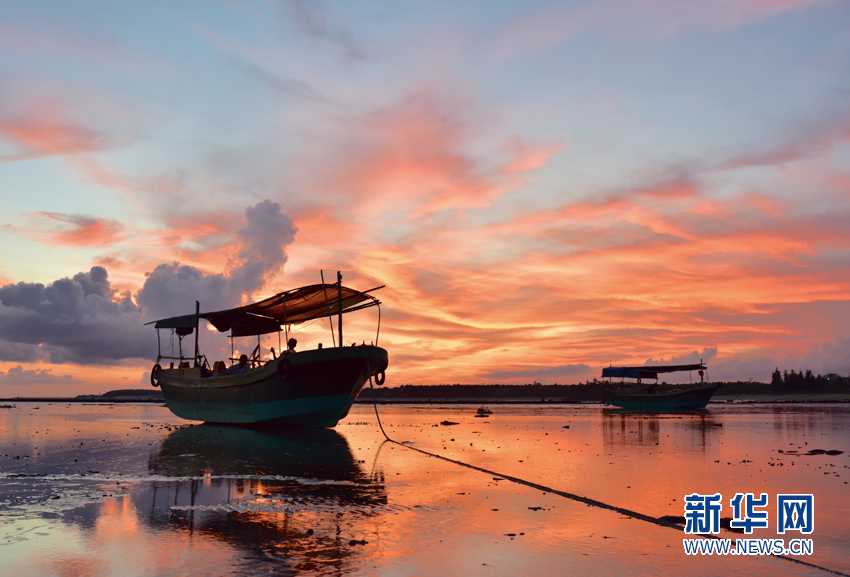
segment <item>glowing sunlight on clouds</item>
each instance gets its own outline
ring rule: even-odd
[[[846,3],[817,0],[635,2],[582,2],[555,8],[544,3],[445,5],[426,13],[404,8],[385,14],[371,3],[291,3],[279,11],[261,5],[186,7],[118,8],[91,24],[85,9],[66,15],[55,41],[35,45],[53,29],[24,5],[0,17],[0,70],[16,87],[0,96],[0,232],[8,248],[0,258],[0,393],[27,383],[64,390],[89,370],[105,388],[109,369],[134,382],[152,360],[155,335],[142,322],[193,310],[233,306],[342,272],[346,283],[364,289],[384,284],[380,343],[390,351],[389,383],[576,382],[600,376],[602,365],[706,356],[716,378],[766,380],[774,367],[850,373],[850,328],[838,321],[847,312],[850,283],[850,142],[846,31],[836,24],[850,17]],[[304,348],[331,343],[326,323],[300,329]],[[351,321],[351,339],[374,340],[374,317]]]

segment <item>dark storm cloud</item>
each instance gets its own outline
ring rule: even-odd
[[[53,363],[112,364],[124,359],[149,357],[155,346],[155,336],[142,329],[142,310],[133,303],[128,292],[118,296],[110,286],[106,269],[95,265],[89,272],[79,273],[72,278],[60,279],[46,286],[40,283],[18,283],[0,287],[0,360],[13,361],[30,361],[42,359]]]
[[[143,287],[137,295],[137,302],[145,311],[147,319],[152,320],[193,313],[195,309],[195,300],[201,302],[204,310],[215,310],[221,308],[227,308],[238,302],[240,293],[223,274],[205,275],[196,268],[175,262],[157,266],[148,276]]]
[[[0,339],[0,360],[14,362],[34,362],[44,357],[44,350],[37,345],[22,343],[11,342]],[[0,309],[0,314],[2,314],[2,309]]]
[[[243,295],[250,295],[263,287],[266,281],[279,272],[287,260],[285,247],[293,242],[297,230],[289,217],[282,213],[279,204],[266,200],[245,210],[245,226],[233,233],[239,246],[237,261],[229,274],[204,274],[196,268],[176,263],[158,265],[148,276],[143,287],[137,295],[137,301],[144,310],[146,319],[155,320],[194,312],[195,300],[200,301],[203,312],[239,306]]]
[[[156,332],[143,324],[160,318],[193,313],[195,300],[201,301],[204,311],[239,306],[243,296],[261,290],[266,282],[279,272],[287,260],[285,247],[292,242],[297,231],[289,217],[282,213],[280,205],[267,200],[245,210],[244,225],[233,234],[238,248],[228,274],[205,274],[197,269],[176,263],[158,265],[150,274],[134,301],[129,292],[119,294],[111,287],[106,268],[96,266],[71,278],[59,279],[48,285],[21,282],[0,287],[0,361],[31,362],[42,360],[53,363],[98,364],[118,364],[128,359],[151,359],[156,353]]]

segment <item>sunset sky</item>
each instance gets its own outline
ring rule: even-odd
[[[580,382],[600,376],[603,365],[707,360],[711,380],[769,380],[773,368],[850,374],[850,3],[839,0],[615,0],[541,2],[337,2],[220,0],[207,2],[3,2],[0,19],[0,396],[72,395],[145,386],[156,355],[156,332],[142,323],[176,314],[234,306],[343,272],[344,284],[365,290],[383,283],[380,342],[391,354],[386,384]],[[377,312],[370,309],[346,326],[346,341],[374,341]],[[298,330],[301,348],[332,343],[327,322]],[[206,330],[200,346],[216,358],[224,339]]]

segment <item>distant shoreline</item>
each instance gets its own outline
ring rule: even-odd
[[[383,405],[521,405],[602,405],[602,390],[609,383],[595,382],[576,385],[544,385],[537,383],[530,385],[406,385],[390,388],[364,388],[354,403],[361,405],[375,403]],[[850,388],[845,385],[828,390],[792,391],[773,392],[767,383],[723,383],[721,388],[710,401],[709,405],[769,403],[773,404],[850,403]],[[162,392],[156,389],[119,389],[96,395],[80,395],[71,398],[59,397],[21,397],[0,399],[0,403],[61,403],[116,404],[137,403],[164,404]],[[663,384],[658,390],[672,389],[676,386]]]
[[[164,399],[138,398],[115,399],[103,398],[105,399],[91,398],[80,399],[78,398],[48,397],[16,397],[10,398],[0,399],[0,403],[38,402],[47,403],[72,403],[77,404],[81,403],[100,404],[146,403],[159,404],[164,403]]]
[[[603,405],[601,400],[549,400],[490,398],[483,397],[462,399],[442,398],[409,398],[375,399],[375,404],[380,405],[538,405],[544,406],[555,405]],[[807,394],[805,395],[753,395],[749,398],[744,397],[732,399],[712,399],[708,406],[716,406],[736,404],[850,404],[850,396],[829,394]],[[90,404],[105,405],[134,403],[155,404],[164,404],[164,399],[138,398],[112,398],[98,399],[88,398],[84,399],[55,397],[17,397],[0,399],[1,404],[20,403]],[[356,405],[373,405],[373,399],[359,398],[355,401]]]

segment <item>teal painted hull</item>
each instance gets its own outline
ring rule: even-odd
[[[661,393],[657,392],[651,393],[647,392],[609,389],[603,390],[603,402],[620,408],[655,412],[660,411],[687,409],[700,409],[705,407],[712,396],[718,389],[720,385],[712,384],[701,384],[679,390]]]
[[[192,374],[192,369],[162,369],[158,374],[166,405],[174,414],[184,419],[218,423],[247,424],[256,423],[314,427],[333,427],[346,416],[361,390],[370,377],[386,370],[388,363],[387,350],[372,346],[321,349],[290,354],[286,360],[281,357],[247,374],[230,376],[203,378]]]
[[[216,423],[258,423],[262,422],[284,424],[299,426],[333,427],[347,414],[350,407],[348,403],[350,395],[344,394],[325,397],[316,397],[259,403],[225,404],[200,401],[196,402],[183,402],[166,399],[166,406],[176,415],[188,420],[195,420]]]

